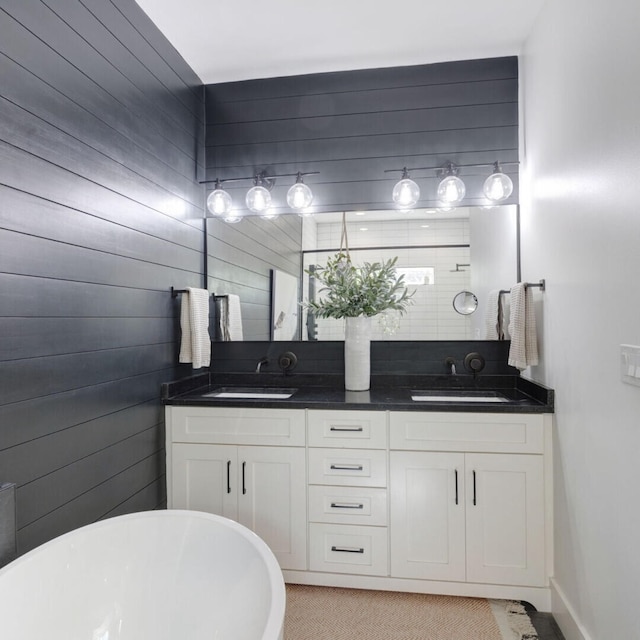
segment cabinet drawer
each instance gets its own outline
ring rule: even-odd
[[[386,451],[381,450],[333,449],[309,449],[309,484],[359,486],[386,487],[387,479]]]
[[[545,416],[541,414],[489,414],[430,412],[390,412],[390,445],[391,449],[410,450],[494,452],[499,453],[542,453],[544,449],[544,426]]]
[[[327,411],[309,410],[308,415],[308,438],[309,446],[316,447],[363,448],[384,449],[387,445],[386,412],[358,411]]]
[[[190,442],[247,445],[268,445],[305,446],[305,410],[289,410],[224,407],[168,407],[168,427],[173,442]]]
[[[309,489],[309,518],[310,522],[386,526],[387,522],[387,489],[360,487],[347,487],[312,485]]]
[[[343,525],[335,525],[311,523],[310,528],[310,570],[313,571],[388,576],[387,528],[379,527],[366,527]]]

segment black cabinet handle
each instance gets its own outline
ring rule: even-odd
[[[330,504],[331,508],[350,509],[363,509],[364,505],[360,503],[343,503],[333,502]]]
[[[331,426],[329,431],[336,432],[361,432],[363,431],[363,427],[347,427]]]
[[[458,471],[456,468],[455,473],[455,504],[458,505],[459,503],[458,483]]]
[[[336,546],[332,546],[330,550],[336,552],[355,553],[362,554],[365,552],[364,548],[341,547]]]
[[[242,467],[242,494],[246,494],[245,474],[246,464],[245,460],[244,462],[243,460]]]
[[[230,478],[231,461],[229,459],[227,462],[227,494],[231,493]]]
[[[477,471],[473,470],[473,504],[475,507],[477,503],[476,496],[477,496],[476,489],[476,472]]]
[[[355,464],[342,464],[344,465],[337,464],[331,464],[330,467],[331,470],[336,470],[359,471],[363,471],[363,465]]]

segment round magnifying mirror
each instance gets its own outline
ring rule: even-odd
[[[453,306],[456,312],[462,315],[469,315],[476,311],[478,304],[478,299],[474,294],[468,291],[460,291],[453,299]]]

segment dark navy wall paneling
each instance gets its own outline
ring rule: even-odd
[[[200,81],[132,0],[121,0],[0,0],[0,359],[0,481],[17,482],[18,542],[21,553],[65,531],[111,515],[165,505],[163,413],[158,400],[160,383],[191,371],[177,366],[178,300],[170,299],[170,287],[203,286],[203,189],[197,178],[203,172],[204,92]]]
[[[321,175],[307,177],[314,190],[316,211],[326,211],[387,209],[391,206],[391,191],[400,174],[384,174],[385,169],[440,166],[447,161],[464,164],[518,161],[518,79],[517,58],[511,57],[406,67],[330,73],[212,85],[206,87],[207,119],[206,155],[207,179],[241,177],[263,169],[278,174],[300,171],[320,171]],[[463,168],[460,173],[467,185],[467,196],[462,205],[483,204],[482,183],[490,171],[486,168]],[[421,185],[422,195],[418,206],[436,206],[435,190],[438,182],[434,171],[413,173],[412,177]],[[286,192],[292,180],[279,178],[272,193],[277,210],[286,211]],[[227,187],[241,207],[247,185],[231,183]],[[514,180],[514,193],[508,203],[517,203],[517,164],[503,167]]]

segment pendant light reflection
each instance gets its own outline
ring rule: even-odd
[[[466,193],[466,188],[464,183],[457,175],[457,169],[453,163],[448,163],[443,167],[444,175],[437,188],[437,196],[440,201],[448,205],[456,205],[462,201]]]
[[[410,208],[415,206],[420,197],[420,188],[414,181],[410,179],[408,170],[404,166],[401,180],[397,182],[393,189],[392,198],[395,204],[402,208]]]
[[[509,197],[513,190],[513,184],[508,175],[504,174],[498,162],[494,162],[494,171],[485,181],[483,187],[483,191],[486,197],[493,202],[499,202]]]
[[[313,194],[310,188],[305,184],[304,184],[301,172],[298,171],[295,184],[290,187],[286,197],[288,206],[300,215],[304,217],[311,215],[310,213],[305,211],[312,204],[313,198]]]
[[[207,198],[206,203],[207,208],[210,213],[216,216],[226,216],[230,214],[232,207],[232,199],[228,192],[222,189],[220,181],[216,179],[215,187],[214,189]]]

